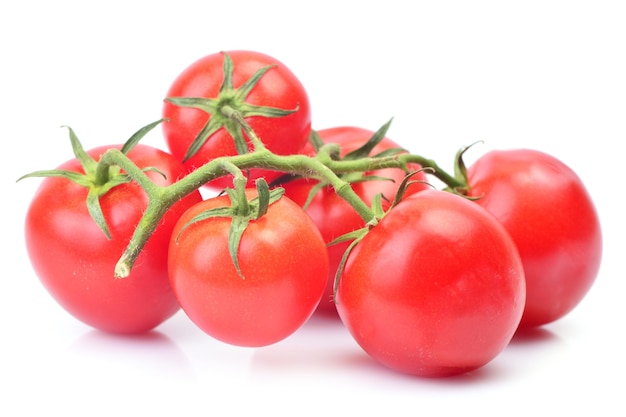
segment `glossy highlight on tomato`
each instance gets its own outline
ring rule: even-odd
[[[36,274],[52,297],[70,314],[91,327],[114,333],[140,333],[153,329],[180,309],[169,284],[167,269],[167,253],[171,232],[177,219],[187,208],[201,200],[200,192],[194,192],[176,203],[166,214],[139,256],[129,277],[121,279],[114,276],[115,265],[124,251],[148,203],[146,194],[136,182],[117,185],[99,199],[111,236],[109,240],[90,215],[86,207],[87,189],[65,178],[49,177],[43,179],[28,209],[25,221],[25,238],[27,251]],[[183,166],[168,153],[146,145],[138,144],[127,155],[138,167],[155,167],[159,172],[146,172],[158,185],[172,184],[185,172]],[[61,165],[60,169],[83,173],[82,165],[75,158]],[[96,161],[107,149],[122,146],[101,146],[88,152]]]
[[[426,190],[407,198],[390,211],[354,248],[349,257],[337,288],[337,309],[341,319],[357,342],[369,355],[385,366],[400,372],[427,377],[443,377],[466,373],[484,366],[503,351],[516,331],[524,308],[525,286],[522,264],[515,245],[502,225],[481,207],[458,195],[436,190]]]
[[[552,322],[564,316],[577,306],[593,285],[600,267],[602,252],[602,236],[600,223],[593,201],[578,175],[561,161],[543,152],[529,149],[490,151],[477,160],[467,171],[471,197],[479,197],[474,201],[496,217],[505,227],[517,245],[524,266],[527,285],[527,299],[521,326],[526,327],[538,326]]]

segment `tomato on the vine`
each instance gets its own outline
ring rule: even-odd
[[[89,189],[66,178],[48,177],[43,179],[28,209],[25,222],[25,236],[27,251],[36,274],[51,295],[66,311],[85,324],[104,331],[119,333],[138,333],[151,330],[180,309],[169,284],[167,269],[167,253],[171,231],[177,219],[187,208],[202,200],[199,192],[192,193],[176,203],[165,215],[138,258],[129,276],[120,280],[114,276],[115,265],[124,251],[148,204],[147,194],[137,183],[131,182],[116,185],[99,198],[102,214],[108,226],[110,240],[89,213],[86,202]],[[156,148],[138,144],[127,155],[139,168],[155,168],[147,173],[156,184],[165,185],[173,183],[185,172],[182,164],[169,154]],[[78,159],[72,159],[60,165],[58,169],[84,174],[84,169]],[[107,149],[122,147],[113,145],[97,147],[87,152],[96,162]]]
[[[306,211],[315,222],[327,244],[342,235],[364,227],[364,221],[349,203],[342,199],[331,186],[326,186],[317,191],[306,207]],[[400,168],[386,168],[363,173],[362,175],[372,178],[365,181],[351,182],[351,186],[357,195],[370,205],[377,194],[383,194],[382,204],[384,210],[388,209],[396,194],[400,184],[407,173]],[[324,143],[341,145],[341,157],[361,147],[376,133],[363,128],[351,126],[341,126],[319,130],[318,135]],[[335,274],[345,251],[349,245],[349,241],[328,246],[330,268],[327,287],[317,310],[321,313],[337,314],[333,298],[333,285]],[[300,178],[280,185],[285,189],[285,195],[304,207],[311,191],[319,182],[314,179]],[[405,197],[430,187],[426,184],[427,178],[423,172],[418,172],[412,178],[413,182],[406,190]],[[369,153],[374,155],[387,150],[401,148],[396,142],[385,136]],[[309,155],[316,153],[309,142],[302,152]],[[419,170],[421,166],[411,163],[410,169]]]
[[[259,218],[250,220],[241,237],[236,252],[239,271],[233,262],[229,238],[234,219],[228,216],[217,216],[190,223],[197,216],[210,210],[232,207],[228,196],[217,196],[194,205],[181,216],[173,231],[169,252],[169,270],[172,287],[183,310],[197,326],[212,337],[230,344],[242,346],[265,346],[282,340],[300,328],[312,314],[320,300],[327,280],[328,260],[325,244],[317,228],[301,207],[284,196],[270,204],[266,213]],[[248,198],[254,198],[257,191],[247,190]]]
[[[585,296],[594,282],[600,266],[602,251],[602,240],[600,222],[591,197],[577,174],[557,158],[540,151],[524,149],[492,151],[482,156],[467,169],[469,196],[478,197],[475,201],[496,217],[506,228],[518,247],[524,267],[527,285],[527,299],[521,326],[537,326],[555,321],[570,312]]]
[[[250,143],[241,132],[241,128],[221,112],[225,106],[240,112],[250,126],[268,149],[274,153],[284,155],[296,153],[305,145],[311,132],[311,111],[308,95],[303,85],[288,67],[273,57],[254,51],[239,50],[207,55],[190,64],[171,84],[163,108],[163,117],[170,120],[162,125],[168,149],[175,157],[185,161],[185,165],[190,171],[215,158],[245,152]],[[251,181],[262,176],[269,181],[281,174],[273,171],[254,168],[248,173]],[[207,185],[217,188],[224,188],[232,183],[228,176],[213,180]],[[267,69],[253,84],[248,83],[258,72]],[[239,135],[239,149],[233,137]],[[198,147],[192,155],[187,152]],[[232,66],[223,66],[228,62]]]
[[[458,195],[438,190],[426,190],[408,197],[395,206],[358,242],[349,255],[337,287],[337,309],[341,319],[357,342],[369,355],[387,367],[405,373],[430,377],[455,375],[475,370],[491,361],[508,345],[517,328],[524,307],[525,285],[521,261],[514,243],[502,225],[481,207]]]

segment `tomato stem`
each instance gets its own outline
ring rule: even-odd
[[[387,168],[403,168],[409,163],[416,163],[433,170],[432,174],[454,189],[462,185],[458,180],[439,168],[433,161],[417,155],[403,154],[381,157],[364,158],[353,160],[334,160],[327,151],[322,150],[314,157],[303,155],[277,155],[267,149],[243,119],[238,120],[255,146],[250,153],[217,158],[200,167],[175,183],[168,186],[158,186],[123,153],[116,149],[110,149],[101,156],[100,163],[103,167],[117,165],[142,187],[148,195],[149,203],[125,251],[116,265],[114,273],[116,277],[121,278],[128,276],[137,257],[164,215],[173,204],[210,181],[222,176],[230,174],[235,174],[235,184],[241,184],[242,170],[253,168],[270,169],[325,181],[334,188],[337,194],[351,205],[368,225],[375,225],[378,220],[374,212],[354,191],[348,182],[342,180],[338,174],[349,172],[366,171]],[[236,110],[231,116],[238,119]],[[332,151],[333,146],[327,148]]]
[[[266,148],[263,143],[250,126],[240,112],[228,105],[224,105],[221,109],[222,114],[234,121],[242,128],[248,137],[252,144],[255,150],[262,150]]]
[[[326,164],[329,169],[336,173],[343,173],[361,171],[369,171],[384,168],[402,168],[411,163],[417,163],[423,168],[429,169],[427,173],[437,178],[450,188],[455,189],[466,186],[464,182],[455,176],[448,173],[444,170],[433,160],[414,154],[397,154],[388,156],[369,158],[365,158],[354,160],[329,160]]]

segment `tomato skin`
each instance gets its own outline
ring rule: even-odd
[[[28,209],[25,221],[25,234],[26,246],[33,268],[44,286],[55,300],[74,317],[90,326],[107,332],[131,334],[149,331],[180,310],[169,284],[167,273],[167,250],[171,231],[177,218],[187,207],[201,200],[199,192],[193,193],[173,206],[149,240],[128,277],[122,279],[114,278],[114,269],[147,205],[147,195],[136,183],[118,185],[99,199],[112,237],[109,241],[89,214],[86,207],[87,189],[63,178],[48,177],[43,180]],[[169,154],[148,146],[139,144],[127,155],[140,167],[155,167],[168,177],[167,181],[158,173],[148,173],[157,184],[165,185],[175,181],[184,171],[182,165]],[[58,168],[83,173],[82,166],[74,159],[63,164]],[[121,146],[102,146],[88,152],[96,161],[106,149]]]
[[[236,89],[250,78],[257,70],[268,65],[275,65],[261,79],[248,96],[246,102],[254,105],[267,106],[288,110],[299,109],[286,116],[274,118],[260,117],[247,117],[246,120],[268,149],[277,154],[284,155],[297,153],[308,141],[311,131],[311,111],[308,95],[304,87],[290,69],[277,59],[254,51],[237,50],[228,52],[234,64],[233,85]],[[173,82],[167,92],[167,97],[198,97],[213,98],[217,97],[224,77],[223,70],[223,53],[216,53],[202,57],[183,70]],[[190,108],[179,107],[165,101],[162,113],[170,121],[162,125],[167,146],[171,153],[182,161],[189,147],[211,116],[201,110]],[[184,162],[188,170],[193,170],[218,157],[238,154],[232,138],[223,127],[211,137],[194,156]],[[281,173],[259,169],[251,169],[250,174],[251,185],[254,179],[263,176],[269,182]],[[233,185],[230,175],[211,181],[208,186],[218,189]]]
[[[600,266],[602,250],[602,240],[600,222],[592,200],[581,180],[573,170],[554,157],[540,151],[524,149],[492,151],[479,158],[468,170],[468,179],[472,196],[483,196],[476,202],[497,217],[515,241],[524,265],[527,284],[527,300],[521,326],[527,327],[538,326],[555,321],[570,312],[584,297],[594,282]]]
[[[520,320],[524,304],[525,286],[522,265],[515,246],[501,224],[481,208],[462,197],[441,191],[426,190],[407,198],[389,212],[355,247],[349,257],[337,290],[337,308],[341,319],[360,346],[372,357],[387,367],[405,373],[428,377],[445,377],[475,370],[493,359],[508,345]]]
[[[240,241],[238,259],[243,278],[237,274],[228,249],[228,237],[231,219],[226,217],[212,218],[190,225],[179,235],[181,228],[200,212],[216,207],[231,206],[227,195],[208,199],[192,207],[180,218],[173,232],[169,253],[169,269],[172,286],[182,308],[195,324],[212,337],[233,345],[255,347],[273,344],[292,334],[310,317],[320,300],[328,275],[328,260],[325,245],[319,232],[311,220],[300,207],[284,196],[269,206],[267,213],[258,220],[251,220]],[[249,191],[249,197],[254,195],[255,191]]]
[[[330,242],[340,236],[365,226],[364,222],[352,206],[336,194],[333,188],[329,186],[322,189],[318,192],[306,210],[318,227],[326,243]],[[353,189],[369,206],[376,194],[382,193],[389,200],[393,200],[397,192],[399,185],[406,174],[402,169],[387,168],[366,173],[368,174],[393,179],[393,181],[376,180],[351,184]],[[361,146],[373,136],[374,132],[359,127],[347,126],[341,126],[318,130],[319,137],[326,143],[333,143],[341,145],[341,151],[342,157]],[[350,242],[343,242],[328,247],[330,267],[327,287],[317,310],[322,314],[337,315],[333,298],[334,286],[334,278],[342,257]],[[303,207],[306,202],[310,191],[318,181],[307,179],[300,179],[283,184],[285,195]],[[424,183],[416,183],[409,186],[405,195],[410,195],[430,187],[425,183],[427,179],[425,173],[416,173],[412,179],[416,181],[424,181]],[[401,147],[386,136],[372,151],[373,155],[388,149]],[[304,149],[303,153],[314,155],[313,147],[309,143]],[[383,200],[383,206],[386,210],[391,205],[389,201]],[[417,170],[420,166],[416,164],[410,168]]]

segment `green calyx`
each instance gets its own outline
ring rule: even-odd
[[[256,179],[256,184],[257,196],[248,200],[244,187],[240,186],[236,174],[235,187],[224,189],[230,200],[231,205],[209,209],[195,216],[181,228],[176,238],[177,240],[186,229],[193,224],[213,218],[231,218],[231,223],[229,231],[228,246],[230,255],[238,275],[245,280],[240,267],[238,257],[238,251],[242,237],[244,233],[251,221],[255,221],[265,215],[270,205],[279,200],[284,195],[284,189],[279,187],[270,190],[266,181],[262,178]]]
[[[478,143],[483,142],[480,141],[459,149],[455,156],[454,167],[454,177],[457,181],[458,185],[453,187],[449,186],[443,190],[446,191],[463,196],[464,197],[473,200],[480,198],[481,197],[471,197],[468,195],[470,188],[466,164],[463,158],[465,153],[472,147]]]
[[[273,118],[282,117],[293,113],[299,109],[283,109],[265,106],[258,106],[246,102],[248,96],[261,79],[273,66],[269,65],[258,70],[239,88],[233,88],[233,74],[234,68],[233,63],[228,53],[223,52],[224,58],[223,66],[224,78],[217,98],[191,97],[169,97],[165,100],[177,106],[200,109],[211,116],[194,140],[187,151],[184,160],[188,159],[197,153],[200,148],[207,142],[214,133],[223,128],[233,137],[238,154],[248,153],[248,146],[240,124],[233,120],[230,114],[234,111],[243,117],[258,116]]]
[[[27,178],[36,177],[58,177],[67,179],[88,189],[86,203],[89,214],[103,232],[107,238],[111,240],[111,235],[100,204],[100,198],[118,185],[131,182],[132,178],[121,171],[119,167],[114,165],[104,165],[98,162],[87,153],[72,128],[66,126],[69,131],[69,135],[74,155],[83,168],[84,174],[73,171],[57,169],[36,171],[20,177],[17,181]],[[133,134],[122,146],[121,152],[126,154],[151,130],[164,120],[160,119],[143,127]],[[147,168],[145,170],[156,170],[153,168]]]

